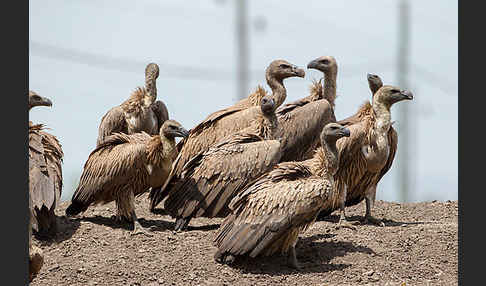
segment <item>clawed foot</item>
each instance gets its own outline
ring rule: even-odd
[[[348,221],[344,219],[340,219],[340,220],[335,227],[336,229],[343,228],[348,228],[352,230],[357,230],[357,228],[356,226],[352,224]]]
[[[385,226],[384,222],[381,220],[377,219],[372,216],[364,216],[366,217],[362,220],[362,224],[372,224],[383,227]]]
[[[147,236],[152,237],[153,235],[150,231],[144,228],[140,225],[138,225],[136,224],[133,231],[132,230],[131,235],[134,235],[143,234]]]

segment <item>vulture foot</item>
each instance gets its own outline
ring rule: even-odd
[[[135,223],[134,224],[134,229],[131,235],[134,235],[143,234],[147,236],[152,237],[153,235],[149,230],[143,227],[137,222]]]
[[[230,254],[223,254],[219,252],[216,252],[214,256],[214,260],[219,263],[224,264],[230,265],[231,264],[235,261],[235,256]]]
[[[357,230],[357,227],[348,221],[347,221],[345,216],[343,215],[342,214],[336,226],[335,225],[335,229],[346,228],[348,228],[352,230]]]
[[[372,217],[374,216],[368,215],[370,216],[365,216],[363,220],[362,221],[363,224],[372,224],[382,227],[386,226],[382,220]]]

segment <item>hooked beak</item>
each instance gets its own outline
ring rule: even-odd
[[[377,75],[368,73],[367,76],[367,80],[370,81],[372,79],[377,77]]]
[[[350,130],[347,128],[345,127],[344,126],[341,130],[343,136],[348,137],[350,137]]]
[[[179,137],[187,138],[189,136],[189,132],[184,128],[183,127],[179,127],[178,132],[177,130],[177,135],[181,136]]]
[[[303,78],[305,77],[305,73],[304,69],[298,68],[299,67],[295,67],[294,70],[296,76]]]
[[[412,92],[411,92],[407,90],[403,90],[399,93],[403,96],[404,99],[411,100],[413,99],[413,95]]]
[[[40,98],[40,100],[38,100],[32,105],[37,106],[46,106],[51,107],[52,105],[52,101],[49,99],[48,98],[39,96]]]
[[[312,60],[314,61],[309,62],[307,66],[307,69],[318,69],[318,61],[316,60]]]

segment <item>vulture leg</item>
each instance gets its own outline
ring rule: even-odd
[[[177,231],[182,231],[186,230],[188,225],[190,221],[190,218],[177,218],[175,224],[175,226],[174,230]]]
[[[295,246],[294,244],[290,249],[288,255],[288,266],[298,270],[302,269],[301,268],[297,260]]]
[[[131,212],[130,210],[131,216],[131,218],[133,222],[134,228],[132,234],[132,235],[143,234],[147,235],[148,236],[153,236],[153,234],[149,233],[149,231],[143,227],[141,225],[137,218],[135,211],[135,206],[134,202],[135,200],[133,192],[129,192],[130,194],[130,199],[129,197],[130,203],[129,201]]]
[[[338,229],[342,227],[343,228],[348,228],[353,230],[357,230],[357,228],[346,219],[345,210],[345,205],[347,190],[347,185],[342,188],[345,189],[341,192],[339,200],[340,217],[338,223],[335,228]]]
[[[376,185],[370,188],[367,192],[365,196],[366,208],[366,213],[364,218],[363,223],[369,223],[374,224],[380,226],[385,226],[385,225],[381,220],[374,218],[371,214],[372,203],[374,202],[374,198],[376,191]]]

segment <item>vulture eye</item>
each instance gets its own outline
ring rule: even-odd
[[[321,63],[326,65],[329,64],[329,60],[325,59],[320,61],[322,62]]]
[[[392,89],[391,92],[392,93],[399,93],[400,91],[396,89]]]
[[[290,65],[286,64],[280,64],[280,66],[278,67],[285,69],[291,68],[290,67]]]

